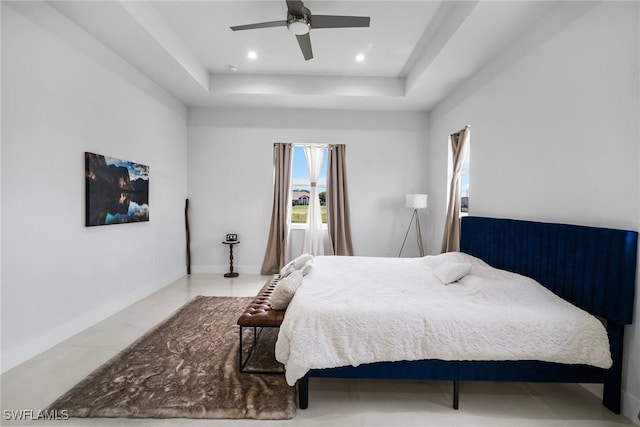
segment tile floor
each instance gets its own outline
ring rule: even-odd
[[[42,421],[20,422],[5,420],[5,410],[43,408],[149,329],[197,295],[253,296],[266,280],[267,276],[245,275],[232,279],[226,279],[220,275],[194,275],[178,280],[152,295],[0,376],[2,417],[0,425],[113,426],[227,426],[264,425],[279,426],[579,426],[619,426],[632,425],[632,421],[607,411],[592,393],[577,385],[557,384],[535,384],[461,383],[460,410],[451,409],[451,384],[442,382],[385,381],[310,379],[310,408],[300,411],[293,420],[283,421],[155,419],[73,419],[47,423]]]

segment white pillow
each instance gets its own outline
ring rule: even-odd
[[[304,267],[307,262],[312,262],[313,256],[309,254],[303,254],[292,260],[281,268],[280,272],[281,278],[284,278],[290,274],[293,270],[299,270]]]
[[[310,258],[299,271],[301,271],[303,276],[305,276],[309,273],[313,263],[313,262]]]
[[[434,269],[433,271],[436,276],[439,280],[445,284],[449,284],[457,281],[467,275],[471,271],[472,265],[469,263],[448,262],[442,264]]]
[[[309,261],[313,259],[313,256],[307,253],[301,255],[293,260],[292,263],[294,264],[295,268],[299,270],[300,269],[305,266],[305,264]]]
[[[468,255],[460,252],[446,252],[441,254],[433,255],[428,255],[422,258],[426,265],[431,268],[435,268],[443,264],[452,262],[457,263],[469,262]]]
[[[271,308],[278,310],[282,310],[286,309],[299,286],[302,284],[303,276],[301,271],[295,270],[285,278],[280,280],[273,292],[271,299]]]
[[[280,271],[280,278],[283,279],[289,275],[293,272],[297,270],[294,265],[293,262],[290,262],[284,266],[283,267]]]

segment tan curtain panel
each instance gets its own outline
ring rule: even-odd
[[[468,125],[465,128],[449,136],[449,141],[452,151],[452,159],[453,173],[450,184],[448,206],[445,221],[445,226],[441,249],[441,253],[460,251],[460,246],[459,242],[460,236],[460,220],[459,216],[460,208],[460,173],[464,160],[465,149],[469,139],[470,129]]]
[[[261,270],[261,274],[265,275],[278,273],[285,262],[288,248],[290,212],[290,192],[292,160],[292,144],[288,143],[276,143],[274,146],[274,182],[273,203],[269,235],[264,259]]]
[[[327,169],[327,226],[332,249],[334,255],[353,255],[353,251],[350,226],[350,212],[347,187],[346,160],[346,149],[344,144],[329,145],[329,155]]]

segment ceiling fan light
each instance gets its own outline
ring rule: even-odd
[[[287,22],[287,26],[290,32],[296,35],[303,35],[309,33],[310,29],[310,24],[308,20],[303,17],[291,17]]]

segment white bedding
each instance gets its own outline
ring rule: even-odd
[[[276,359],[285,365],[287,383],[292,385],[309,370],[385,361],[430,359],[451,360],[535,360],[574,364],[586,364],[608,369],[612,363],[606,331],[599,320],[558,297],[532,279],[490,267],[479,259],[459,252],[419,258],[393,258],[321,256],[313,258],[313,266],[289,304],[276,344]],[[436,267],[452,262],[473,264],[470,273],[456,282],[445,285],[432,273]]]

